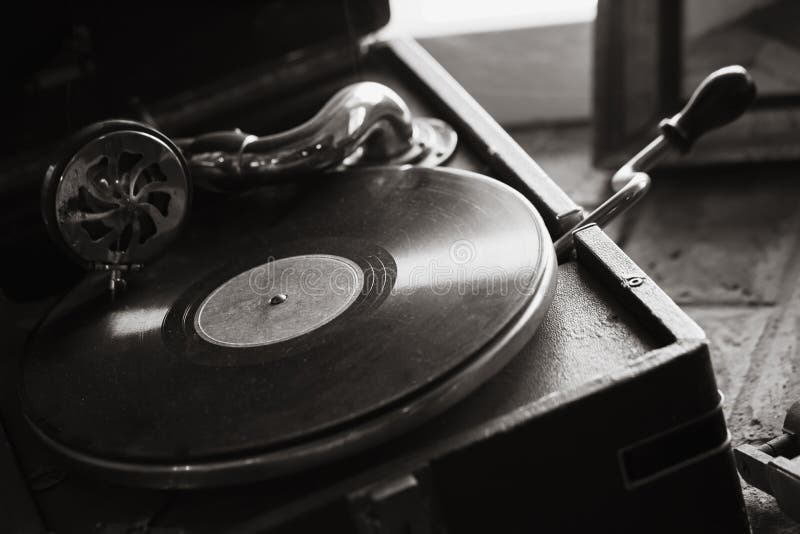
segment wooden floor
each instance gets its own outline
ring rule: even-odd
[[[800,337],[800,163],[787,165],[697,169],[679,174],[657,174],[651,192],[635,210],[607,230],[639,265],[704,328],[711,342],[718,383],[725,396],[725,410],[734,444],[760,443],[779,434],[786,409],[800,397],[799,349]],[[591,122],[589,101],[591,28],[586,24],[563,27],[430,39],[422,43],[498,119],[558,184],[587,209],[603,201],[610,173],[590,166]],[[800,533],[800,526],[783,515],[772,497],[742,483],[754,534]]]

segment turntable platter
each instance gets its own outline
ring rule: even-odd
[[[556,277],[555,258],[549,234],[535,209],[518,193],[494,180],[466,171],[397,167],[321,175],[277,225],[260,216],[258,193],[221,203],[205,225],[192,221],[192,229],[169,253],[130,278],[128,290],[111,298],[102,276],[89,276],[57,304],[32,337],[23,363],[22,393],[30,422],[46,442],[65,457],[95,474],[126,483],[164,487],[205,486],[270,478],[359,451],[418,424],[458,401],[501,368],[534,333],[553,297]]]

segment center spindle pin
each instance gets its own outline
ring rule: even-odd
[[[288,298],[286,294],[277,294],[270,299],[269,304],[275,306],[273,305],[278,305],[285,302]]]

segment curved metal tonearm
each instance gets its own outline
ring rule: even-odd
[[[591,224],[602,226],[632,206],[641,199],[650,187],[651,179],[647,172],[673,148],[685,154],[702,134],[733,121],[749,107],[756,95],[755,85],[747,70],[740,66],[729,66],[711,73],[698,87],[684,108],[671,118],[662,120],[659,126],[662,133],[618,170],[611,179],[610,186],[614,194],[588,215],[578,224],[558,239],[554,244],[559,261],[566,259],[572,250],[574,242],[573,237],[574,232]]]
[[[449,158],[455,149],[457,138],[455,131],[443,121],[430,118],[413,118],[408,107],[398,94],[388,87],[377,82],[361,82],[347,86],[334,95],[313,118],[285,132],[261,137],[244,133],[239,130],[208,133],[197,137],[174,140],[185,156],[193,180],[200,186],[215,190],[234,190],[281,181],[298,172],[334,168],[340,166],[415,164],[434,167]]]
[[[73,258],[89,268],[111,271],[111,291],[124,283],[123,274],[154,258],[176,237],[187,219],[193,185],[217,191],[232,191],[274,183],[317,170],[364,165],[404,165],[435,166],[450,158],[456,147],[458,137],[452,128],[441,120],[413,117],[407,105],[393,90],[379,83],[363,82],[346,87],[333,96],[313,118],[286,132],[260,137],[236,130],[209,133],[195,137],[173,140],[148,125],[126,120],[109,120],[91,125],[77,133],[68,145],[69,149],[50,165],[42,187],[42,211],[48,230]]]

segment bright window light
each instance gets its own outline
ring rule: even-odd
[[[394,34],[409,34],[419,37],[492,31],[537,26],[542,26],[589,21],[595,19],[597,0],[401,0],[391,0],[392,18],[387,31]]]

